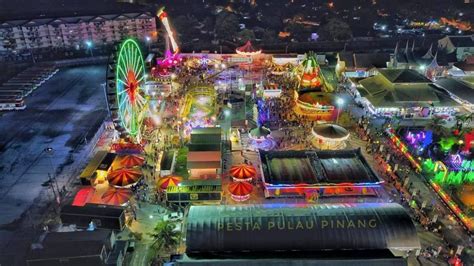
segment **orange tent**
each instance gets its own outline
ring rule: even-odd
[[[139,180],[142,175],[142,173],[140,170],[132,168],[120,168],[122,169],[115,170],[109,173],[107,177],[108,180],[111,185],[116,186],[123,187],[131,185],[135,183]]]
[[[178,176],[170,175],[162,177],[158,182],[158,186],[162,189],[164,190],[169,186],[176,186],[182,181],[182,177]]]
[[[120,164],[121,166],[125,167],[129,167],[140,166],[144,164],[144,158],[140,156],[136,155],[126,155],[121,159]]]
[[[235,181],[250,181],[252,177],[256,176],[256,170],[253,166],[245,164],[239,164],[241,165],[236,165],[231,167],[229,171],[230,175],[234,178]]]
[[[250,194],[253,190],[253,186],[250,183],[246,182],[234,182],[236,183],[231,183],[228,188],[229,192],[234,195],[238,196],[242,196]]]
[[[231,194],[231,196],[234,200],[239,201],[247,200],[250,196],[250,195],[253,190],[253,188],[251,184],[247,182],[236,182],[234,183],[233,183],[228,186],[228,190]]]
[[[111,188],[105,192],[102,196],[101,198],[104,204],[111,205],[119,206],[124,204],[128,202],[132,196],[132,192],[127,189],[123,189]]]

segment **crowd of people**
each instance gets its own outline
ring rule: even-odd
[[[417,174],[413,167],[406,157],[389,141],[384,141],[383,133],[379,130],[375,130],[369,126],[370,121],[369,117],[362,117],[356,128],[356,132],[360,138],[367,141],[366,151],[372,155],[376,163],[375,167],[378,173],[386,180],[391,191],[392,197],[403,206],[411,210],[410,215],[413,221],[417,222],[426,232],[434,233],[440,240],[440,245],[436,247],[430,246],[421,250],[417,256],[417,260],[421,257],[432,261],[436,259],[452,260],[455,256],[455,251],[456,245],[448,242],[443,234],[446,229],[440,221],[443,217],[437,217],[442,214],[441,207],[433,204],[431,200],[428,202],[425,195],[421,195],[421,190],[414,186],[415,178],[409,174]],[[383,124],[385,128],[391,120],[387,119]]]

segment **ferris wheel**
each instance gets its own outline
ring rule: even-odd
[[[118,55],[113,57],[112,63],[109,63],[107,94],[109,108],[112,112],[112,116],[116,129],[123,135],[129,135],[134,141],[141,142],[141,132],[143,119],[147,109],[148,102],[144,95],[143,90],[145,79],[145,68],[142,54],[136,41],[132,39],[126,39],[120,46]]]

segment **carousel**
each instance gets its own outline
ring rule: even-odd
[[[246,182],[233,182],[235,183],[231,183],[228,187],[228,191],[230,192],[232,200],[239,202],[245,201],[249,199],[253,190],[253,186],[250,183]]]
[[[349,137],[349,132],[344,128],[338,125],[334,124],[320,124],[312,128],[312,143],[315,148],[323,150],[334,150],[343,149],[346,145],[346,141]]]
[[[249,40],[243,46],[236,48],[236,53],[240,55],[247,56],[252,56],[261,54],[262,50],[260,49],[255,48]]]
[[[249,131],[249,138],[251,146],[255,148],[256,149],[267,150],[267,151],[272,149],[276,146],[276,142],[270,134],[271,133],[270,129],[267,128],[263,126],[259,126],[259,127],[254,128]]]

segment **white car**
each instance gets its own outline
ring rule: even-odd
[[[182,223],[176,223],[176,225],[174,229],[171,231],[176,232],[181,232],[182,227]]]
[[[164,216],[163,220],[166,221],[170,221],[174,222],[179,221],[183,218],[183,214],[182,213],[174,212],[169,214],[168,214]]]

